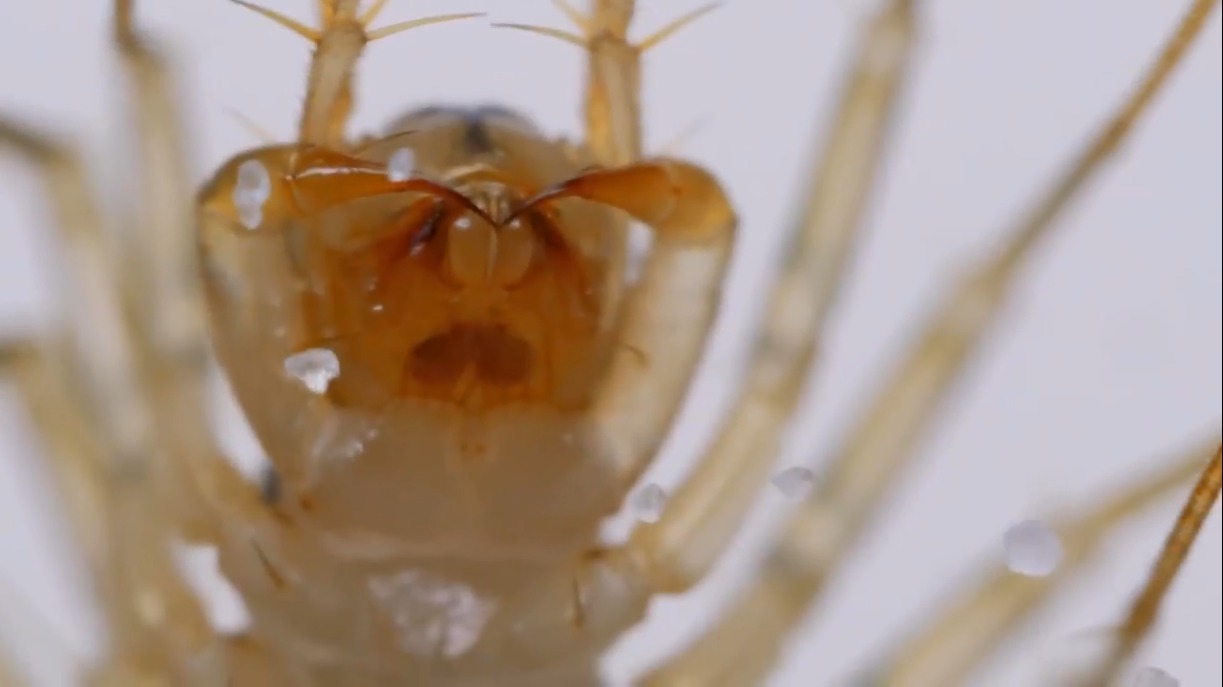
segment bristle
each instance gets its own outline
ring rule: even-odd
[[[586,39],[575,34],[554,28],[531,25],[512,23],[494,23],[492,27],[499,28],[506,28],[519,30],[555,38],[577,46],[584,49],[588,48]]]
[[[643,53],[656,46],[693,22],[718,8],[721,2],[714,2],[697,9],[674,20],[656,31],[641,41],[637,46],[638,50]]]
[[[439,15],[401,22],[367,32],[367,41],[372,42],[396,34],[416,28],[428,25],[484,16],[484,13],[464,13],[460,14]]]
[[[368,27],[377,17],[386,6],[390,0],[374,0],[370,6],[360,15],[359,22],[363,27]]]
[[[231,0],[231,2],[257,13],[273,21],[283,27],[312,42],[317,43],[321,38],[321,32],[306,26],[297,21],[279,13],[244,0]],[[326,25],[326,19],[323,24]]]
[[[589,20],[571,4],[566,0],[553,0],[553,5],[566,16],[568,20],[588,36],[592,33]]]
[[[359,157],[371,148],[394,140],[403,137],[416,133],[416,130],[408,130],[398,131],[387,135],[374,138],[365,141],[356,146],[352,151],[352,154]]]
[[[229,115],[237,120],[240,124],[257,138],[265,145],[270,145],[276,142],[276,138],[269,131],[259,125],[242,113],[230,107],[227,111]]]
[[[687,126],[674,136],[670,141],[659,148],[659,155],[667,157],[673,157],[678,156],[681,150],[699,131],[704,125],[705,121],[694,121]]]

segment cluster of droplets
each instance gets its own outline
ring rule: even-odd
[[[379,610],[388,614],[394,628],[399,648],[412,655],[424,658],[461,656],[471,650],[482,637],[485,626],[496,610],[495,602],[481,596],[469,586],[426,571],[405,570],[388,576],[374,577],[369,580],[369,591]]]

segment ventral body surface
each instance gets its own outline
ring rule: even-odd
[[[374,537],[392,551],[413,554],[539,558],[571,553],[616,504],[618,485],[595,455],[581,419],[615,342],[605,319],[611,261],[623,250],[619,220],[610,211],[579,199],[509,219],[512,212],[536,194],[576,175],[581,162],[504,110],[428,108],[399,120],[391,130],[403,133],[360,146],[372,183],[330,160],[326,170],[306,172],[305,183],[284,192],[296,207],[280,219],[274,208],[280,201],[274,188],[260,222],[253,230],[222,218],[241,189],[221,190],[226,182],[239,183],[236,161],[220,174],[213,190],[220,211],[202,206],[202,246],[219,355],[250,421],[276,467],[287,499],[335,529],[333,535]],[[381,194],[341,203],[307,196],[309,173],[326,182],[347,174],[352,184],[392,183],[397,174],[434,180],[456,196],[411,191]],[[286,358],[315,349],[333,353],[337,369],[321,395],[286,371]],[[265,162],[273,188],[291,171]],[[271,151],[275,159],[303,158],[310,152]],[[524,500],[521,493],[548,495]]]
[[[262,619],[276,627],[269,635],[292,638],[285,651],[320,651],[319,662],[366,663],[389,675],[411,675],[421,658],[471,669],[510,649],[572,680],[591,679],[601,614],[607,615],[608,637],[644,611],[626,560],[603,558],[597,548],[599,522],[616,511],[637,473],[617,461],[597,398],[615,395],[615,364],[648,367],[650,357],[624,340],[619,304],[626,289],[627,220],[632,217],[671,229],[692,245],[705,243],[700,226],[732,217],[711,178],[685,163],[657,161],[606,172],[594,168],[581,149],[547,139],[528,122],[502,108],[430,108],[411,113],[390,127],[391,135],[358,143],[343,152],[301,145],[262,148],[232,159],[203,191],[199,208],[200,248],[217,355],[271,463],[263,493],[279,516],[266,524],[278,532],[243,546],[249,525],[237,526],[231,547],[222,547],[222,569],[242,588],[257,627]],[[583,601],[596,586],[600,597],[616,602],[599,611]],[[376,627],[387,633],[382,642],[365,639]]]

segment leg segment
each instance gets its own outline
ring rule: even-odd
[[[1184,563],[1205,521],[1219,500],[1221,484],[1223,480],[1223,447],[1217,447],[1207,467],[1199,471],[1197,481],[1164,545],[1143,587],[1132,603],[1118,631],[1113,647],[1098,666],[1081,683],[1083,687],[1106,687],[1113,684],[1150,632],[1155,623],[1164,598]]]
[[[878,684],[899,687],[964,684],[975,669],[988,659],[994,650],[1047,601],[1062,584],[1089,566],[1110,535],[1127,520],[1181,488],[1200,472],[1212,453],[1217,457],[1219,438],[1213,437],[1209,443],[1153,463],[1164,467],[1126,489],[1111,496],[1081,515],[1063,520],[1054,526],[1064,549],[1064,560],[1054,574],[1041,579],[1025,578],[1000,567],[984,575],[980,583],[944,609],[912,638],[890,653],[886,659],[862,672],[874,677]]]
[[[152,470],[114,464],[110,444],[83,401],[87,397],[71,374],[76,365],[65,346],[47,342],[40,346],[27,343],[0,344],[0,380],[13,378],[42,439],[79,545],[84,551],[90,580],[105,612],[107,638],[114,648],[98,673],[118,680],[133,679],[139,671],[161,678],[174,674],[181,666],[215,647],[216,636],[197,598],[181,578],[170,551],[173,524],[166,516]]]
[[[211,524],[210,509],[202,508],[197,487],[232,496],[253,491],[216,454],[207,430],[202,385],[206,345],[193,251],[189,199],[173,109],[165,87],[164,66],[131,27],[131,2],[116,0],[114,36],[134,85],[147,173],[142,232],[131,245],[117,246],[92,204],[92,194],[76,156],[49,139],[9,121],[0,121],[0,144],[27,157],[41,171],[55,211],[69,277],[65,298],[66,342],[14,347],[6,356],[39,423],[47,434],[53,459],[66,487],[108,609],[116,659],[109,667],[124,672],[136,663],[172,670],[199,662],[201,653],[215,648],[215,635],[196,598],[180,577],[170,547],[173,535],[199,533],[202,523]],[[195,469],[187,479],[180,461]]]
[[[74,372],[80,377],[91,420],[105,431],[113,470],[142,470],[147,465],[153,424],[144,395],[138,347],[132,344],[142,339],[119,291],[120,278],[114,258],[117,253],[93,204],[92,193],[78,160],[73,154],[47,139],[13,122],[0,119],[0,145],[28,158],[41,173],[56,214],[70,284],[63,297],[63,311],[67,319]]]
[[[583,31],[583,41],[588,52],[587,69],[587,95],[584,108],[587,145],[598,164],[610,166],[632,164],[643,155],[642,133],[643,129],[640,102],[641,76],[641,50],[628,41],[627,32],[635,11],[635,1],[595,0],[589,17],[581,17],[562,1],[558,3]]]
[[[640,99],[641,83],[641,59],[644,53],[715,7],[710,5],[676,19],[635,44],[629,42],[627,35],[635,10],[636,0],[594,0],[589,17],[582,17],[562,0],[555,1],[584,33],[581,42],[588,52],[587,73],[587,95],[584,109],[587,145],[598,163],[605,165],[622,165],[634,162],[643,155],[643,128]]]
[[[131,339],[146,371],[146,386],[158,427],[174,428],[157,436],[162,451],[177,458],[159,467],[168,473],[170,483],[214,505],[249,487],[223,458],[209,427],[206,383],[210,368],[207,326],[196,247],[192,193],[184,147],[187,137],[182,130],[167,66],[148,41],[133,27],[130,0],[117,0],[115,15],[114,40],[129,80],[140,155],[139,215],[135,240],[125,243],[123,253],[130,278],[123,284],[134,326],[141,336]],[[184,535],[215,539],[209,512],[190,513]]]
[[[166,509],[156,455],[155,419],[148,402],[147,371],[139,354],[148,348],[121,298],[114,251],[90,202],[91,193],[75,155],[16,124],[0,120],[0,144],[28,157],[42,173],[58,216],[70,285],[65,295],[68,342],[62,347],[13,345],[4,352],[4,373],[15,373],[38,423],[51,432],[49,448],[72,499],[73,515],[92,520],[80,526],[101,586],[117,658],[169,666],[185,665],[209,648],[215,636],[195,597],[180,579],[168,545],[178,511]],[[72,387],[59,383],[71,378]]]
[[[151,343],[150,353],[167,369],[177,362],[197,370],[206,358],[206,336],[199,284],[191,210],[193,198],[184,148],[187,137],[182,129],[168,69],[149,42],[132,27],[130,1],[119,1],[115,13],[114,41],[131,89],[131,105],[139,145],[138,232],[130,244],[130,258],[124,262],[137,277],[125,284],[140,323]],[[196,393],[199,381],[184,377],[178,380]]]
[[[654,684],[708,683],[716,676],[734,673],[750,684],[766,674],[788,632],[806,613],[891,488],[934,415],[997,315],[1031,250],[1051,231],[1055,220],[1120,143],[1184,53],[1193,36],[1199,32],[1217,0],[1196,0],[1183,24],[1134,93],[1073,163],[1068,171],[989,259],[970,271],[930,320],[865,415],[848,435],[836,457],[828,465],[818,489],[785,526],[758,576],[721,622],[653,676]],[[729,542],[727,524],[742,511],[743,495],[727,506],[729,491],[717,493],[693,480],[657,525],[640,528],[630,543],[654,564],[661,583],[680,587],[705,570]],[[758,439],[740,446],[746,456],[762,444]],[[742,480],[725,482],[737,487]]]
[[[590,15],[584,15],[565,0],[553,0],[555,4],[580,31],[580,35],[545,27],[503,23],[496,26],[528,31],[560,39],[583,48],[587,53],[587,93],[584,108],[586,146],[595,163],[602,166],[624,166],[638,161],[643,155],[643,129],[640,100],[641,80],[641,58],[644,53],[713,8],[709,6],[683,16],[658,30],[639,43],[630,43],[627,33],[635,12],[636,0],[593,0]]]
[[[85,558],[94,579],[100,579],[106,567],[108,535],[104,523],[106,495],[104,486],[105,458],[102,440],[92,426],[86,409],[81,403],[83,396],[80,389],[73,387],[68,368],[68,357],[60,347],[45,345],[40,347],[28,342],[0,342],[0,380],[14,382],[35,428],[41,438],[75,531],[77,543],[85,552]]]
[[[400,23],[370,31],[369,26],[377,17],[388,0],[374,0],[364,12],[359,11],[361,0],[317,0],[322,29],[311,29],[289,18],[244,0],[231,0],[268,18],[315,43],[299,131],[299,141],[343,151],[347,143],[345,130],[353,104],[353,77],[357,63],[369,42],[420,26],[478,16],[474,14],[443,15]]]

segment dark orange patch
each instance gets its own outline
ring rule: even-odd
[[[529,344],[497,325],[472,324],[460,324],[443,333],[429,337],[412,349],[407,371],[416,382],[428,385],[451,386],[456,384],[466,375],[474,372],[477,381],[494,386],[511,386],[524,383],[531,374],[533,354]]]

